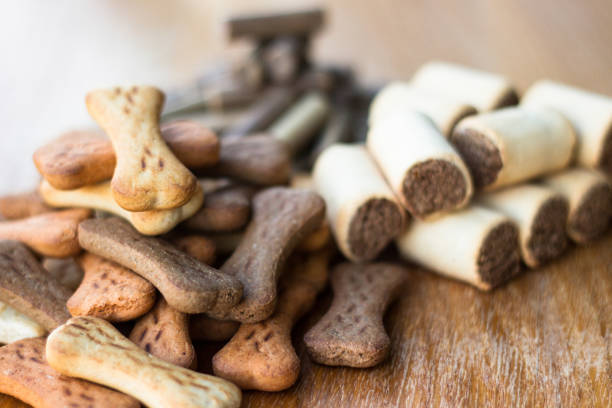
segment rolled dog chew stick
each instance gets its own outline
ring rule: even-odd
[[[509,80],[502,76],[454,64],[441,62],[431,62],[422,66],[414,75],[411,81],[412,85],[429,90],[452,100],[457,100],[474,106],[480,113],[518,104],[518,95]]]
[[[377,95],[371,105],[369,115],[369,123],[373,124],[381,120],[391,113],[398,110],[404,111],[409,110],[415,110],[425,115],[431,119],[439,130],[445,137],[449,138],[455,125],[463,118],[477,113],[476,109],[472,106],[463,102],[456,100],[441,98],[436,94],[429,91],[412,85],[408,83],[394,82],[384,87]]]
[[[285,143],[288,147],[291,154],[294,155],[307,145],[316,132],[324,123],[330,110],[330,106],[328,100],[321,93],[315,92],[309,92],[303,96],[286,112],[271,125],[267,132],[273,137]]]
[[[574,168],[546,177],[540,181],[543,185],[565,196],[569,202],[569,215],[567,225],[567,233],[572,240],[581,244],[594,240],[609,228],[612,217],[612,186],[603,174],[595,170],[580,168]]]
[[[193,340],[206,341],[224,341],[230,339],[235,334],[241,323],[234,321],[213,319],[204,314],[198,314],[196,315],[192,315],[190,319],[189,329],[190,335]]]
[[[565,116],[573,125],[578,138],[576,160],[577,165],[591,168],[600,167],[608,174],[612,174],[612,97],[595,93],[547,80],[540,80],[530,87],[521,100],[521,105],[553,108]]]
[[[487,207],[500,212],[506,215],[516,222],[519,228],[519,235],[522,259],[528,267],[534,268],[558,257],[563,253],[567,246],[567,238],[566,229],[569,207],[568,200],[562,195],[549,188],[531,184],[524,184],[494,192],[484,193],[478,197],[479,203]]]
[[[7,304],[0,301],[0,344],[9,344],[16,341],[27,338],[31,338],[43,336],[46,332],[45,328],[38,323],[22,313],[11,307]]]
[[[420,113],[408,110],[391,112],[379,121],[372,124],[368,133],[366,144],[369,151],[402,204],[413,216],[421,219],[462,208],[469,202],[473,191],[471,177],[468,169],[459,155],[452,146],[438,130],[429,118]]]
[[[451,140],[462,156],[471,171],[476,186],[490,190],[520,182],[565,168],[571,163],[576,142],[575,133],[571,125],[560,113],[548,108],[532,108],[516,107],[465,118],[455,128]]]
[[[338,144],[330,147],[321,154],[314,167],[313,175],[316,191],[325,199],[327,216],[333,234],[341,250],[346,257],[354,261],[365,261],[374,259],[385,246],[402,231],[405,219],[405,212],[364,147]]]
[[[106,181],[95,185],[86,186],[73,190],[57,190],[47,182],[43,181],[40,186],[39,190],[46,203],[55,207],[86,207],[104,211],[120,216],[128,221],[143,235],[158,235],[168,232],[181,222],[196,213],[202,205],[204,198],[201,186],[197,186],[192,198],[183,206],[168,210],[157,210],[138,212],[131,212],[124,209],[117,204],[112,195],[110,182]]]
[[[70,291],[55,280],[51,278],[34,257],[21,243],[14,241],[0,241],[0,292],[0,300],[37,322],[49,331],[62,324],[71,317],[66,307],[66,302],[70,296]]]
[[[20,241],[39,254],[45,256],[61,258],[77,255],[81,249],[78,242],[77,229],[80,222],[91,216],[91,211],[84,209],[67,210],[42,214],[24,219],[0,222],[0,239]]]
[[[478,206],[471,206],[465,209],[444,216],[434,221],[414,221],[396,241],[398,249],[403,257],[448,277],[464,281],[484,290],[488,290],[508,280],[520,271],[519,230],[515,223],[500,213]]]
[[[54,209],[45,204],[42,198],[37,190],[25,193],[13,194],[0,197],[0,215],[7,220],[14,220],[26,218],[36,215],[54,211]]]

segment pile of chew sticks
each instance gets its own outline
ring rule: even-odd
[[[101,129],[72,131],[37,149],[32,159],[44,179],[36,192],[0,197],[0,296],[0,358],[0,390],[38,407],[72,406],[153,407],[240,406],[241,389],[276,391],[290,387],[299,378],[300,362],[292,345],[291,330],[331,280],[334,299],[329,311],[303,336],[306,349],[313,361],[332,366],[371,367],[386,359],[391,343],[381,322],[386,308],[400,292],[406,276],[405,264],[374,261],[394,239],[402,258],[487,290],[518,274],[522,263],[534,268],[563,254],[569,239],[582,245],[606,231],[612,215],[612,190],[605,174],[612,172],[612,99],[547,81],[536,83],[521,100],[506,78],[449,64],[433,63],[423,66],[408,83],[392,83],[374,95],[358,86],[348,69],[314,66],[306,56],[310,37],[323,21],[321,11],[294,14],[237,18],[229,21],[231,36],[256,39],[257,48],[239,69],[213,74],[189,90],[172,93],[164,110],[164,94],[154,87],[134,86],[92,91],[86,95],[86,107]],[[193,341],[227,342],[212,360],[214,376],[197,372],[210,362],[197,362]]]

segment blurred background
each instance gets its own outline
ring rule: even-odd
[[[253,12],[262,13],[294,10],[316,6],[325,9],[325,26],[316,36],[312,45],[312,59],[317,63],[350,65],[364,84],[380,84],[391,79],[408,79],[421,64],[432,59],[451,61],[507,75],[522,92],[536,79],[546,77],[612,95],[612,3],[608,0],[466,0],[388,0],[266,1],[228,0],[106,0],[94,1],[60,0],[52,1],[4,0],[0,8],[0,93],[0,122],[3,126],[0,138],[0,194],[25,190],[34,186],[39,178],[30,158],[35,148],[66,130],[94,125],[83,103],[87,90],[119,84],[153,84],[167,91],[190,83],[213,65],[242,58],[252,45],[246,40],[230,42],[224,22],[229,16]]]

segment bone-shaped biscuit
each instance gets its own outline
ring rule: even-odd
[[[166,362],[147,353],[123,336],[109,323],[101,319],[90,317],[71,318],[67,323],[51,333],[47,340],[46,359],[53,368],[63,374],[84,379],[122,391],[138,399],[150,408],[215,407],[239,407],[241,402],[241,392],[236,386],[225,380],[212,376],[198,373]]]
[[[221,149],[219,162],[214,166],[197,171],[197,175],[204,177],[226,177],[258,185],[272,185],[283,184],[288,181],[291,170],[291,163],[288,148],[283,142],[266,135],[256,135],[247,137],[229,137],[221,139]]]
[[[188,315],[177,311],[170,307],[164,299],[160,298],[154,308],[148,313],[138,320],[128,338],[147,352],[163,360],[182,367],[193,368],[197,366],[196,354],[189,335]]]
[[[8,220],[13,220],[25,218],[53,211],[53,209],[45,204],[37,190],[31,192],[8,195],[0,197],[0,215]]]
[[[128,321],[144,315],[153,307],[156,297],[156,291],[153,285],[133,272],[111,261],[106,260],[96,255],[85,253],[79,257],[78,261],[85,273],[84,278],[77,290],[67,301],[67,307],[72,316],[93,316],[114,322]]]
[[[71,317],[65,305],[70,295],[70,291],[54,280],[50,278],[48,274],[29,251],[20,242],[10,241],[0,241],[0,300],[39,323],[48,330],[52,330]]]
[[[80,247],[78,243],[77,230],[79,222],[91,216],[91,211],[83,209],[68,210],[43,214],[19,220],[5,221],[0,222],[0,239],[4,239],[20,241],[36,252],[44,256],[56,257],[60,258],[74,256],[80,252]]]
[[[276,311],[268,320],[253,324],[243,324],[228,344],[213,357],[213,368],[216,375],[234,382],[243,389],[254,389],[268,391],[279,391],[290,387],[297,379],[300,369],[300,362],[291,342],[291,330],[296,321],[311,308],[318,292],[324,287],[327,280],[328,263],[331,251],[320,251],[305,259],[291,259],[286,274],[282,279],[279,299]]]
[[[223,320],[229,319],[247,323],[259,322],[271,315],[275,308],[277,283],[286,258],[304,238],[321,224],[325,209],[325,204],[321,197],[310,191],[278,187],[265,190],[257,194],[253,200],[253,218],[239,246],[220,269],[228,275],[236,277],[243,283],[244,297],[239,304],[228,310],[213,309],[207,313],[212,317]]]
[[[197,235],[186,235],[182,236],[179,236],[172,239],[172,243],[179,249],[201,262],[208,265],[212,265],[215,261],[216,257],[216,246],[213,241],[205,237]]]
[[[129,396],[83,380],[62,375],[49,366],[45,360],[45,338],[33,338],[19,341],[4,347],[0,348],[0,392],[13,396],[37,408],[53,408],[62,407],[85,408],[139,408],[141,403]]]
[[[85,207],[105,211],[119,216],[127,220],[141,233],[145,235],[158,235],[168,232],[181,222],[196,213],[203,203],[204,197],[201,189],[198,185],[191,199],[183,206],[168,210],[157,210],[138,212],[131,212],[124,209],[117,204],[112,195],[110,183],[104,182],[94,185],[82,187],[74,190],[59,190],[52,187],[48,182],[44,181],[40,186],[39,190],[46,203],[55,207]]]
[[[5,303],[0,301],[0,344],[7,344],[26,338],[32,338],[42,336],[47,333],[46,332],[45,328],[27,316],[11,307]]]
[[[79,240],[83,248],[95,254],[114,261],[144,277],[157,288],[172,307],[184,313],[203,313],[214,307],[226,311],[238,302],[242,294],[242,287],[238,280],[198,261],[171,245],[155,238],[144,237],[139,234],[124,221],[114,218],[87,220],[79,225]]]
[[[186,226],[191,229],[208,232],[228,232],[238,230],[242,228],[248,223],[251,213],[251,199],[254,192],[252,188],[246,186],[234,185],[229,185],[205,194],[204,202],[202,206],[196,214],[185,222]]]
[[[158,123],[164,96],[162,92],[155,88],[134,86],[128,89],[119,87],[112,89],[91,91],[86,97],[86,105],[90,114],[109,136],[115,152],[117,162],[111,184],[113,196],[120,206],[130,211],[142,211],[170,209],[182,206],[190,200],[196,189],[197,180],[174,155],[162,139]]]
[[[214,319],[204,314],[199,314],[190,316],[189,329],[190,336],[193,340],[206,341],[224,341],[230,339],[236,332],[240,326],[239,322],[228,320],[220,320]]]
[[[383,327],[383,315],[390,302],[399,294],[399,290],[406,277],[406,270],[398,265],[387,263],[355,264],[344,263],[335,267],[332,272],[331,279],[334,295],[334,300],[329,310],[317,324],[306,333],[304,339],[309,355],[318,363],[337,366],[370,367],[379,363],[389,354],[390,340]]]
[[[72,291],[75,291],[83,280],[84,272],[74,258],[61,258],[61,259],[47,257],[43,259],[42,264],[43,268],[51,275],[53,279],[57,280],[58,282]]]

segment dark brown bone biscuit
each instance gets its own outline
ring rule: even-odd
[[[176,247],[204,264],[211,265],[215,262],[216,256],[216,246],[213,241],[205,237],[197,235],[186,235],[173,238],[172,242]]]
[[[136,344],[149,353],[161,359],[176,365],[189,368],[195,368],[197,364],[195,350],[189,336],[188,316],[171,308],[163,298],[160,298],[154,308],[137,322],[132,331],[129,338]]]
[[[79,241],[84,248],[95,254],[114,261],[144,277],[158,289],[173,308],[184,313],[202,313],[212,309],[227,311],[240,300],[242,289],[238,280],[200,262],[171,245],[158,239],[142,236],[124,221],[114,218],[87,220],[79,225]]]
[[[241,323],[233,321],[214,319],[204,314],[199,314],[190,316],[189,330],[192,340],[209,341],[224,341],[230,339],[235,334]]]
[[[70,315],[66,307],[66,302],[70,295],[70,291],[59,283],[51,278],[34,257],[21,243],[13,241],[0,241],[0,300],[41,324],[49,332],[69,319]]]
[[[45,338],[32,338],[18,341],[0,348],[0,392],[13,396],[37,408],[52,408],[63,407],[86,408],[140,408],[140,403],[131,397],[84,380],[68,377],[60,374],[49,366],[45,360]]]
[[[205,195],[204,204],[196,214],[184,223],[188,228],[207,232],[229,232],[238,230],[244,227],[249,221],[251,210],[251,199],[254,192],[252,188],[245,186],[232,185],[220,188]]]
[[[389,353],[390,340],[383,327],[383,315],[391,301],[399,294],[399,290],[406,277],[406,270],[398,265],[386,263],[356,264],[344,263],[335,267],[330,276],[335,297],[329,310],[317,324],[306,333],[304,339],[309,355],[318,363],[337,366],[364,367],[371,367],[383,361]]]
[[[46,205],[37,190],[26,193],[7,195],[0,198],[0,215],[8,220],[13,220],[25,218],[49,212],[55,211],[56,210]]]
[[[184,120],[177,120],[160,125],[162,137],[175,155],[183,164],[189,168],[197,168],[210,166],[218,163],[220,152],[220,144],[216,134],[206,127],[195,122]]]
[[[68,258],[60,259],[47,257],[43,259],[42,264],[43,268],[57,281],[64,286],[73,291],[77,289],[83,278],[84,272],[74,258]]]
[[[501,155],[498,149],[488,138],[472,129],[465,129],[465,131],[455,131],[452,136],[452,142],[459,152],[469,169],[473,179],[476,188],[480,188],[494,183],[503,165]]]
[[[319,227],[323,219],[325,208],[325,204],[321,197],[315,193],[305,190],[282,188],[278,187],[265,190],[256,195],[253,201],[253,218],[239,246],[221,268],[223,272],[238,279],[243,283],[244,297],[240,303],[228,311],[214,309],[206,313],[212,317],[222,320],[236,320],[245,323],[258,322],[270,316],[274,310],[276,299],[276,287],[286,258],[305,237]]]

